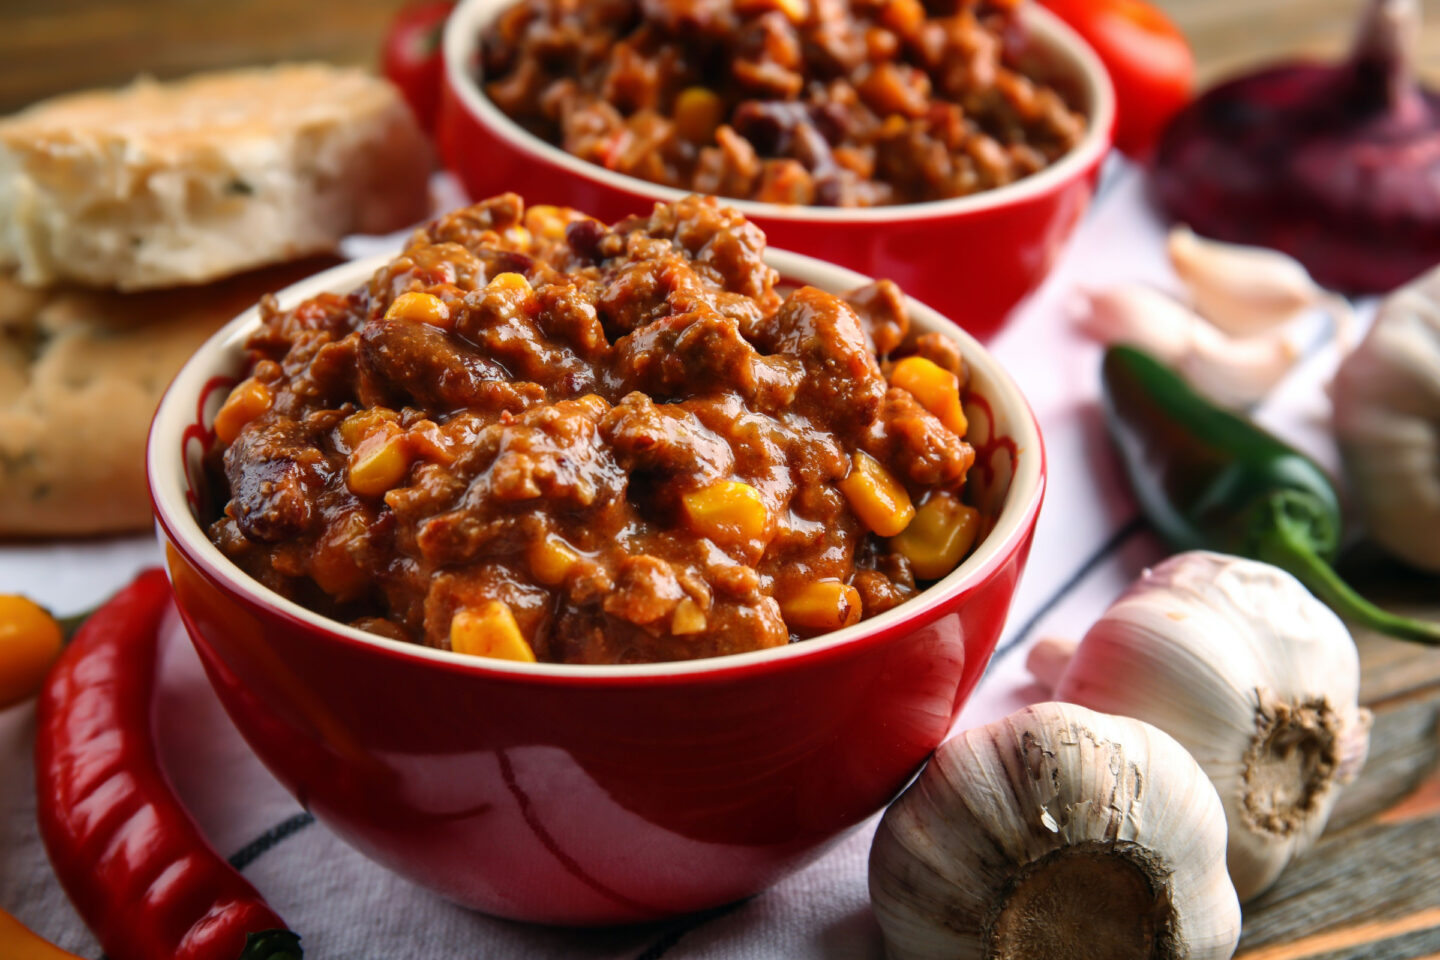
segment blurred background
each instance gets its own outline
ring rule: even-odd
[[[202,69],[306,58],[372,65],[387,24],[404,0],[0,0],[0,112],[9,112],[42,97],[65,90],[124,82],[143,71],[165,79]],[[1201,85],[1241,65],[1281,53],[1334,54],[1345,47],[1351,24],[1365,0],[1158,0],[1190,38],[1196,53]],[[1425,72],[1440,75],[1440,3],[1422,0],[1428,15],[1422,47]]]

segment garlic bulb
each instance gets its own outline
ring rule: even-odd
[[[1439,267],[1385,298],[1369,334],[1341,365],[1333,384],[1334,425],[1348,477],[1371,536],[1393,554],[1423,569],[1440,572],[1440,271]]]
[[[1239,904],[1224,867],[1226,828],[1219,798],[1193,759],[1169,736],[1147,724],[1060,703],[1042,703],[956,737],[940,747],[925,770],[883,816],[871,850],[869,883],[873,908],[893,960],[1056,960],[1060,958],[1181,960],[1224,960],[1233,954],[1240,931]]]
[[[1324,305],[1333,313],[1342,341],[1348,341],[1354,313],[1345,299],[1330,294],[1313,281],[1303,266],[1291,256],[1271,249],[1226,243],[1200,237],[1183,225],[1170,231],[1167,249],[1172,266],[1187,288],[1199,314],[1226,333],[1240,338],[1259,335],[1287,324],[1307,308]]]
[[[1088,337],[1107,345],[1119,343],[1139,347],[1178,371],[1198,391],[1224,407],[1249,407],[1263,398],[1295,364],[1300,352],[1284,330],[1241,339],[1230,337],[1178,301],[1157,290],[1137,283],[1086,294],[1088,308],[1080,314],[1079,327]]]
[[[1053,687],[1055,698],[1151,723],[1173,736],[1194,756],[1219,791],[1229,825],[1228,870],[1242,901],[1270,886],[1289,862],[1317,840],[1340,792],[1362,766],[1368,743],[1369,713],[1358,708],[1359,664],[1354,642],[1340,619],[1289,574],[1267,564],[1199,551],[1175,556],[1145,574],[1122,595],[1090,629]],[[1053,653],[1031,662],[1054,662]]]

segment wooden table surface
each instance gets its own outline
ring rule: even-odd
[[[1189,38],[1196,53],[1199,77],[1202,85],[1251,64],[1286,55],[1300,55],[1330,58],[1342,55],[1348,48],[1355,21],[1368,0],[1154,0],[1168,11]],[[1417,0],[1428,17],[1420,44],[1422,70],[1430,76],[1440,75],[1440,5],[1433,0]]]
[[[1235,960],[1440,960],[1440,736],[1440,650],[1381,638],[1362,630],[1355,632],[1361,660],[1361,701],[1374,712],[1369,758],[1359,777],[1342,795],[1320,844],[1286,871],[1273,888],[1244,908],[1243,937]],[[1347,556],[1342,572],[1390,609],[1416,616],[1440,617],[1440,586],[1435,579],[1405,570],[1364,545]]]
[[[82,0],[0,0],[0,112],[8,112],[49,94],[88,86],[120,83],[143,71],[166,78],[201,69],[310,57],[349,63],[372,64],[384,27],[402,0]],[[1158,0],[1186,31],[1195,47],[1202,81],[1230,71],[1237,66],[1286,53],[1334,54],[1346,48],[1351,24],[1363,0]],[[1440,9],[1434,9],[1421,46],[1427,67],[1440,74]]]
[[[1347,793],[1320,848],[1284,875],[1276,888],[1248,907],[1239,960],[1440,960],[1440,744],[1436,737],[1440,706],[1440,653],[1361,635],[1365,699],[1376,714],[1371,760],[1360,779]],[[382,32],[400,0],[0,0],[0,112],[7,112],[46,95],[87,86],[120,83],[143,71],[165,78],[200,69],[303,58],[372,65]],[[1353,20],[1363,0],[1159,0],[1191,37],[1203,82],[1265,58],[1292,53],[1334,55],[1345,49]],[[1376,599],[1417,614],[1440,617],[1440,586],[1371,556],[1352,559],[1349,574]],[[1422,67],[1433,76],[1440,70],[1440,9],[1434,9],[1422,42]]]

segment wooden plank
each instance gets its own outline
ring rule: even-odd
[[[1374,824],[1343,831],[1324,841],[1312,854],[1290,871],[1246,912],[1243,941],[1238,957],[1248,960],[1299,960],[1391,941],[1402,936],[1420,933],[1435,935],[1415,938],[1409,958],[1440,950],[1440,831],[1433,816],[1401,824]]]
[[[1291,867],[1270,891],[1246,907],[1243,937],[1237,960],[1412,960],[1440,957],[1440,650],[1396,641],[1357,631],[1362,670],[1362,699],[1374,713],[1370,756],[1359,778],[1343,794],[1325,835],[1315,849]],[[1364,547],[1349,557],[1341,570],[1363,591],[1389,608],[1412,615],[1440,619],[1440,583],[1390,562]]]
[[[231,0],[131,0],[122,4],[91,0],[0,0],[0,96],[0,113],[7,113],[43,97],[70,90],[121,84],[144,72],[165,79],[197,71],[287,60],[318,59],[347,64],[374,65],[387,24],[404,0]]]
[[[1234,960],[1302,960],[1356,955],[1357,950],[1367,956],[1380,944],[1395,944],[1399,941],[1431,942],[1440,921],[1440,909],[1408,915],[1385,921],[1358,925],[1277,944],[1269,947],[1242,948]],[[1414,958],[1413,952],[1404,955]]]
[[[1348,49],[1354,24],[1366,0],[1155,0],[1186,33],[1196,54],[1198,74],[1203,86],[1244,68],[1281,57],[1301,56],[1331,59],[1341,56]],[[1420,46],[1423,71],[1431,76],[1440,76],[1440,17],[1435,16],[1424,26]]]
[[[92,86],[122,83],[143,71],[167,78],[192,71],[287,59],[320,58],[342,63],[373,64],[386,24],[405,0],[308,0],[130,0],[121,4],[98,0],[2,0],[0,16],[0,114],[55,93]],[[1157,0],[1187,33],[1196,51],[1201,80],[1205,83],[1246,65],[1288,54],[1336,56],[1347,47],[1352,24],[1363,0]],[[1420,43],[1426,71],[1440,76],[1440,18],[1432,13]]]

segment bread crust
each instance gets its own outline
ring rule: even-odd
[[[264,265],[329,251],[348,233],[385,233],[419,221],[427,214],[431,150],[407,107],[391,84],[358,70],[317,64],[299,64],[204,74],[168,84],[142,79],[121,90],[85,92],[43,102],[0,121],[0,266],[10,266],[21,283],[38,287],[62,282],[130,291],[202,283]]]
[[[152,520],[145,470],[145,442],[154,409],[172,377],[205,339],[267,292],[281,288],[333,262],[312,260],[242,275],[210,286],[130,294],[69,289],[38,291],[21,286],[10,276],[0,276],[0,537],[80,536],[146,529]]]

